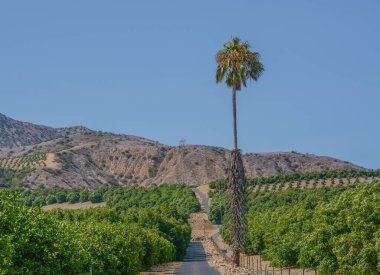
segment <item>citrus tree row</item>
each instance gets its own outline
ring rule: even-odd
[[[308,189],[288,189],[282,192],[267,191],[259,192],[250,192],[247,197],[249,209],[248,216],[247,240],[244,252],[248,254],[260,254],[265,260],[269,260],[273,266],[282,267],[294,266],[317,269],[321,274],[380,274],[380,182],[376,180],[369,184],[355,184],[328,188]],[[231,238],[231,228],[229,216],[229,194],[225,189],[212,193],[212,204],[210,209],[209,218],[215,223],[223,223],[221,231],[225,241],[229,242]]]
[[[25,188],[15,188],[10,190],[21,195],[21,200],[28,206],[42,206],[51,204],[69,202],[67,203],[87,202],[89,201],[94,203],[105,202],[110,206],[121,210],[125,210],[131,207],[138,207],[173,206],[184,211],[186,215],[190,213],[199,211],[199,204],[190,188],[184,185],[176,184],[169,185],[164,184],[159,186],[152,186],[147,188],[143,187],[107,187],[94,189],[90,190],[85,188],[83,189],[45,188],[37,188],[33,189]]]
[[[365,178],[369,178],[380,177],[380,170],[366,170],[327,170],[311,172],[297,173],[291,173],[273,176],[264,177],[256,178],[252,178],[248,180],[248,185],[252,186],[264,184],[276,184],[290,182],[311,181],[315,181],[327,179],[342,179]]]
[[[17,273],[41,273],[100,274],[104,273],[113,274],[135,274],[140,271],[147,270],[154,264],[181,259],[185,254],[191,235],[191,229],[187,219],[190,213],[199,209],[199,203],[189,187],[180,185],[166,186],[147,188],[147,192],[139,188],[102,190],[104,198],[109,199],[109,206],[90,209],[74,210],[56,210],[45,212],[39,207],[29,207],[25,205],[26,193],[22,194],[15,191],[5,190],[0,191],[0,273],[10,274]],[[155,194],[163,198],[155,203]],[[172,194],[174,202],[168,201]]]
[[[6,168],[16,170],[20,170],[29,168],[29,169],[33,168],[42,167],[46,166],[45,162],[46,160],[46,153],[35,153],[35,154],[24,156],[8,158],[0,159],[0,168]]]
[[[272,176],[253,178],[246,179],[248,187],[253,188],[255,187],[260,190],[257,186],[268,185],[277,186],[269,189],[277,189],[286,185],[294,187],[304,187],[308,185],[315,188],[317,184],[326,185],[357,183],[365,181],[372,181],[373,179],[380,178],[380,170],[328,170],[300,173],[291,173]],[[224,179],[219,179],[214,181],[210,182],[210,188],[218,190],[228,188],[228,180]]]

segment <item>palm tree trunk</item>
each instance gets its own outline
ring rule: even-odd
[[[240,152],[238,148],[237,141],[237,126],[236,103],[236,90],[237,89],[233,88],[232,96],[233,104],[234,144],[234,148],[231,153],[231,156],[229,168],[229,179],[230,187],[232,195],[231,206],[232,234],[232,248],[233,252],[232,257],[233,262],[238,266],[240,265],[240,250],[244,242],[245,237],[246,221],[246,217],[245,183],[246,183],[243,163]]]
[[[234,87],[232,93],[233,112],[233,120],[234,138],[234,150],[238,150],[237,135],[237,120],[236,103],[236,90]]]
[[[243,163],[240,152],[239,150],[232,150],[231,154],[231,158],[229,170],[229,178],[231,197],[231,209],[230,209],[232,225],[232,232],[231,236],[232,246],[232,259],[234,263],[238,266],[240,265],[240,250],[243,245],[245,241],[246,221],[246,200],[245,183],[246,183]]]

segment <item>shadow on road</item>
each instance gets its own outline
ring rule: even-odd
[[[203,247],[202,243],[197,241],[192,241],[187,249],[187,253],[185,257],[182,266],[174,274],[206,274],[214,275],[221,274],[213,268],[208,265],[206,258],[206,254]]]

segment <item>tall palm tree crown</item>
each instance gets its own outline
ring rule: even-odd
[[[264,66],[260,61],[260,57],[259,53],[250,51],[250,45],[246,42],[241,42],[240,38],[234,37],[232,40],[224,43],[224,49],[219,51],[216,55],[216,61],[218,65],[216,73],[216,82],[220,83],[225,77],[227,86],[231,87],[237,91],[241,90],[242,84],[245,88],[247,85],[247,80],[251,79],[257,81],[264,70]]]
[[[238,150],[237,141],[236,95],[236,91],[241,90],[242,86],[247,87],[247,80],[251,79],[257,81],[264,70],[264,66],[260,61],[259,53],[249,51],[250,45],[246,42],[241,42],[240,38],[234,37],[232,40],[224,43],[224,49],[219,51],[216,55],[217,68],[216,73],[216,82],[218,83],[224,80],[225,78],[227,86],[232,88],[233,115],[234,133],[234,150]]]

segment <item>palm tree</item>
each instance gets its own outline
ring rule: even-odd
[[[246,212],[245,177],[244,168],[237,140],[237,125],[236,102],[236,92],[247,86],[247,80],[252,80],[257,81],[264,70],[264,66],[260,61],[259,53],[250,51],[250,45],[246,42],[241,42],[240,38],[234,37],[232,40],[224,43],[224,49],[220,50],[216,55],[217,68],[216,75],[216,82],[219,83],[224,80],[228,87],[232,88],[233,119],[234,139],[234,147],[231,153],[228,176],[232,195],[231,202],[232,238],[233,261],[236,265],[240,265],[240,249],[244,243],[246,226],[246,221],[245,216]]]

